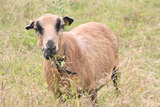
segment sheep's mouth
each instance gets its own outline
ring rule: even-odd
[[[43,55],[46,60],[49,60],[53,58],[53,55],[44,55],[46,54]]]
[[[46,60],[49,60],[53,58],[54,56],[55,54],[56,56],[56,51],[52,53],[48,53],[45,51],[43,51],[43,55]]]

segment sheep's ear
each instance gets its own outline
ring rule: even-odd
[[[35,28],[34,27],[35,21],[31,22],[28,26],[25,27],[27,30]]]
[[[63,19],[65,23],[65,26],[70,26],[74,20],[74,19],[71,18],[67,16],[66,15]]]

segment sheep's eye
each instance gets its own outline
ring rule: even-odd
[[[56,23],[55,28],[58,33],[61,29],[64,29],[64,24],[60,24],[62,23],[59,17],[56,21]]]
[[[61,29],[64,29],[64,25],[63,26],[62,24]]]
[[[37,28],[35,29],[36,30],[36,32],[39,32],[41,35],[43,35],[44,31],[43,27],[41,25],[39,21],[36,23],[36,26]],[[36,29],[37,29],[37,30]]]
[[[61,27],[61,20],[58,18],[56,21],[56,23],[55,28],[58,33]]]
[[[35,31],[38,32],[38,30],[39,29],[35,28]]]

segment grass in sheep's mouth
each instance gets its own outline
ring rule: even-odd
[[[71,26],[64,29],[67,31],[83,23],[94,21],[106,24],[113,30],[119,39],[119,45],[120,43],[119,52],[120,59],[119,70],[121,71],[120,90],[120,94],[117,96],[112,82],[110,82],[98,92],[98,102],[101,107],[112,106],[151,106],[156,107],[160,106],[160,89],[159,91],[160,83],[160,45],[160,13],[160,0],[94,0],[90,1],[80,0],[54,0],[53,2],[49,0],[28,0],[30,1],[22,0],[20,2],[17,0],[0,0],[0,71],[0,106],[5,107],[10,107],[17,106],[15,107],[32,106],[55,106],[59,105],[66,106],[74,106],[78,107],[88,105],[88,96],[83,96],[79,99],[69,99],[64,103],[60,103],[59,99],[54,98],[43,77],[43,58],[36,45],[37,39],[34,31],[27,32],[24,28],[29,22],[30,20],[34,20],[42,15],[46,13],[52,13],[61,16],[65,16],[67,15],[74,18],[75,22]]]

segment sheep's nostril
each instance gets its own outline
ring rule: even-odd
[[[50,48],[47,48],[47,50],[51,51],[56,50],[56,46],[54,46]]]
[[[52,49],[52,50],[56,50],[56,46],[55,45]]]
[[[52,55],[56,53],[56,46],[55,46],[45,49],[45,51],[48,55]]]

